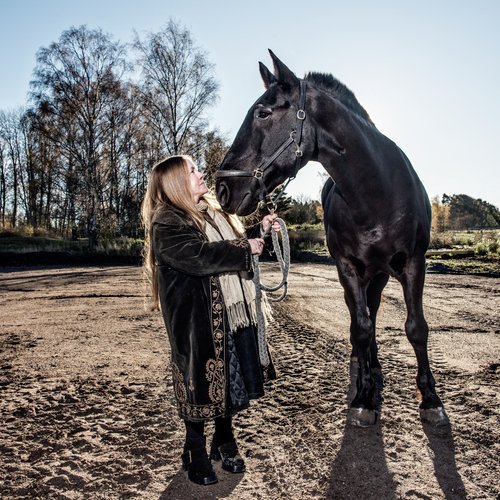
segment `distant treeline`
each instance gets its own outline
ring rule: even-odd
[[[21,226],[67,238],[87,238],[92,249],[99,240],[122,236],[137,237],[141,235],[140,206],[150,169],[162,157],[173,154],[190,154],[206,170],[208,183],[213,183],[213,174],[228,148],[227,142],[216,129],[209,129],[205,111],[218,99],[218,84],[214,77],[214,68],[204,51],[195,45],[190,32],[171,20],[160,32],[146,34],[142,39],[137,36],[132,44],[124,45],[99,29],[93,30],[83,26],[64,31],[58,41],[38,50],[27,104],[22,109],[0,112],[0,225],[5,231]],[[444,196],[442,200],[434,200],[434,227],[444,230],[452,228],[498,226],[500,222],[498,209],[488,203],[462,195]],[[302,198],[295,200],[286,197],[281,203],[280,212],[292,224],[314,224],[323,220],[320,203]]]
[[[448,195],[444,194],[440,200],[437,196],[432,199],[432,212],[433,216],[432,227],[435,232],[444,232],[448,230],[454,230],[490,228],[496,228],[500,227],[500,212],[497,207],[487,202],[480,199],[476,199],[464,194]]]
[[[444,232],[450,230],[485,229],[500,228],[500,210],[495,206],[480,199],[476,199],[464,194],[448,195],[444,194],[441,198],[437,195],[431,200],[432,210],[432,231],[437,232]],[[293,199],[285,196],[278,207],[279,213],[291,224],[316,224],[323,221],[323,210],[320,202],[303,197]]]

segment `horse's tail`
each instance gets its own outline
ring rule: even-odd
[[[335,183],[331,177],[328,177],[322,189],[321,198],[323,208],[324,206],[325,208],[326,200],[327,202],[328,195],[335,185]]]

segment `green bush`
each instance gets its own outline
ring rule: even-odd
[[[32,236],[39,237],[54,237],[54,233],[51,231],[45,228],[39,227],[33,229]]]
[[[479,236],[481,237],[476,238],[475,251],[478,255],[487,255],[492,257],[496,257],[500,256],[500,231],[491,230],[493,231],[481,231]]]
[[[325,232],[321,224],[303,224],[299,225],[289,226],[288,231],[290,242],[290,246],[292,250],[323,251],[325,248]]]
[[[474,250],[476,255],[481,256],[486,256],[488,253],[489,248],[487,243],[483,242],[480,242],[476,244]]]
[[[11,231],[20,236],[24,236],[28,237],[33,236],[34,232],[34,227],[31,225],[27,224],[23,224],[15,228],[12,228]]]
[[[474,250],[478,255],[497,254],[499,250],[500,230],[469,230],[467,231],[449,231],[437,233],[431,233],[430,249],[467,249]]]

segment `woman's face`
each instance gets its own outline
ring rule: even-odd
[[[202,173],[198,171],[197,167],[192,161],[188,160],[186,164],[187,165],[189,180],[190,191],[196,204],[199,202],[201,196],[202,196],[208,192],[208,189],[205,183]]]

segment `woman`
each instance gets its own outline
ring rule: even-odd
[[[260,363],[256,334],[255,291],[251,278],[252,266],[252,255],[261,255],[264,245],[263,237],[275,224],[276,214],[263,217],[258,237],[248,239],[239,220],[224,213],[214,198],[210,196],[202,175],[188,156],[172,156],[158,163],[151,172],[143,205],[143,218],[147,235],[147,249],[145,265],[151,286],[153,309],[161,308],[171,346],[173,385],[180,417],[185,421],[186,436],[182,461],[191,481],[205,485],[216,483],[217,478],[206,450],[204,425],[207,420],[215,420],[215,432],[211,441],[210,458],[222,461],[223,469],[235,473],[245,472],[245,463],[239,454],[232,428],[232,415],[248,405],[250,399],[261,397],[264,393],[263,381],[276,377],[271,363],[265,368]]]

